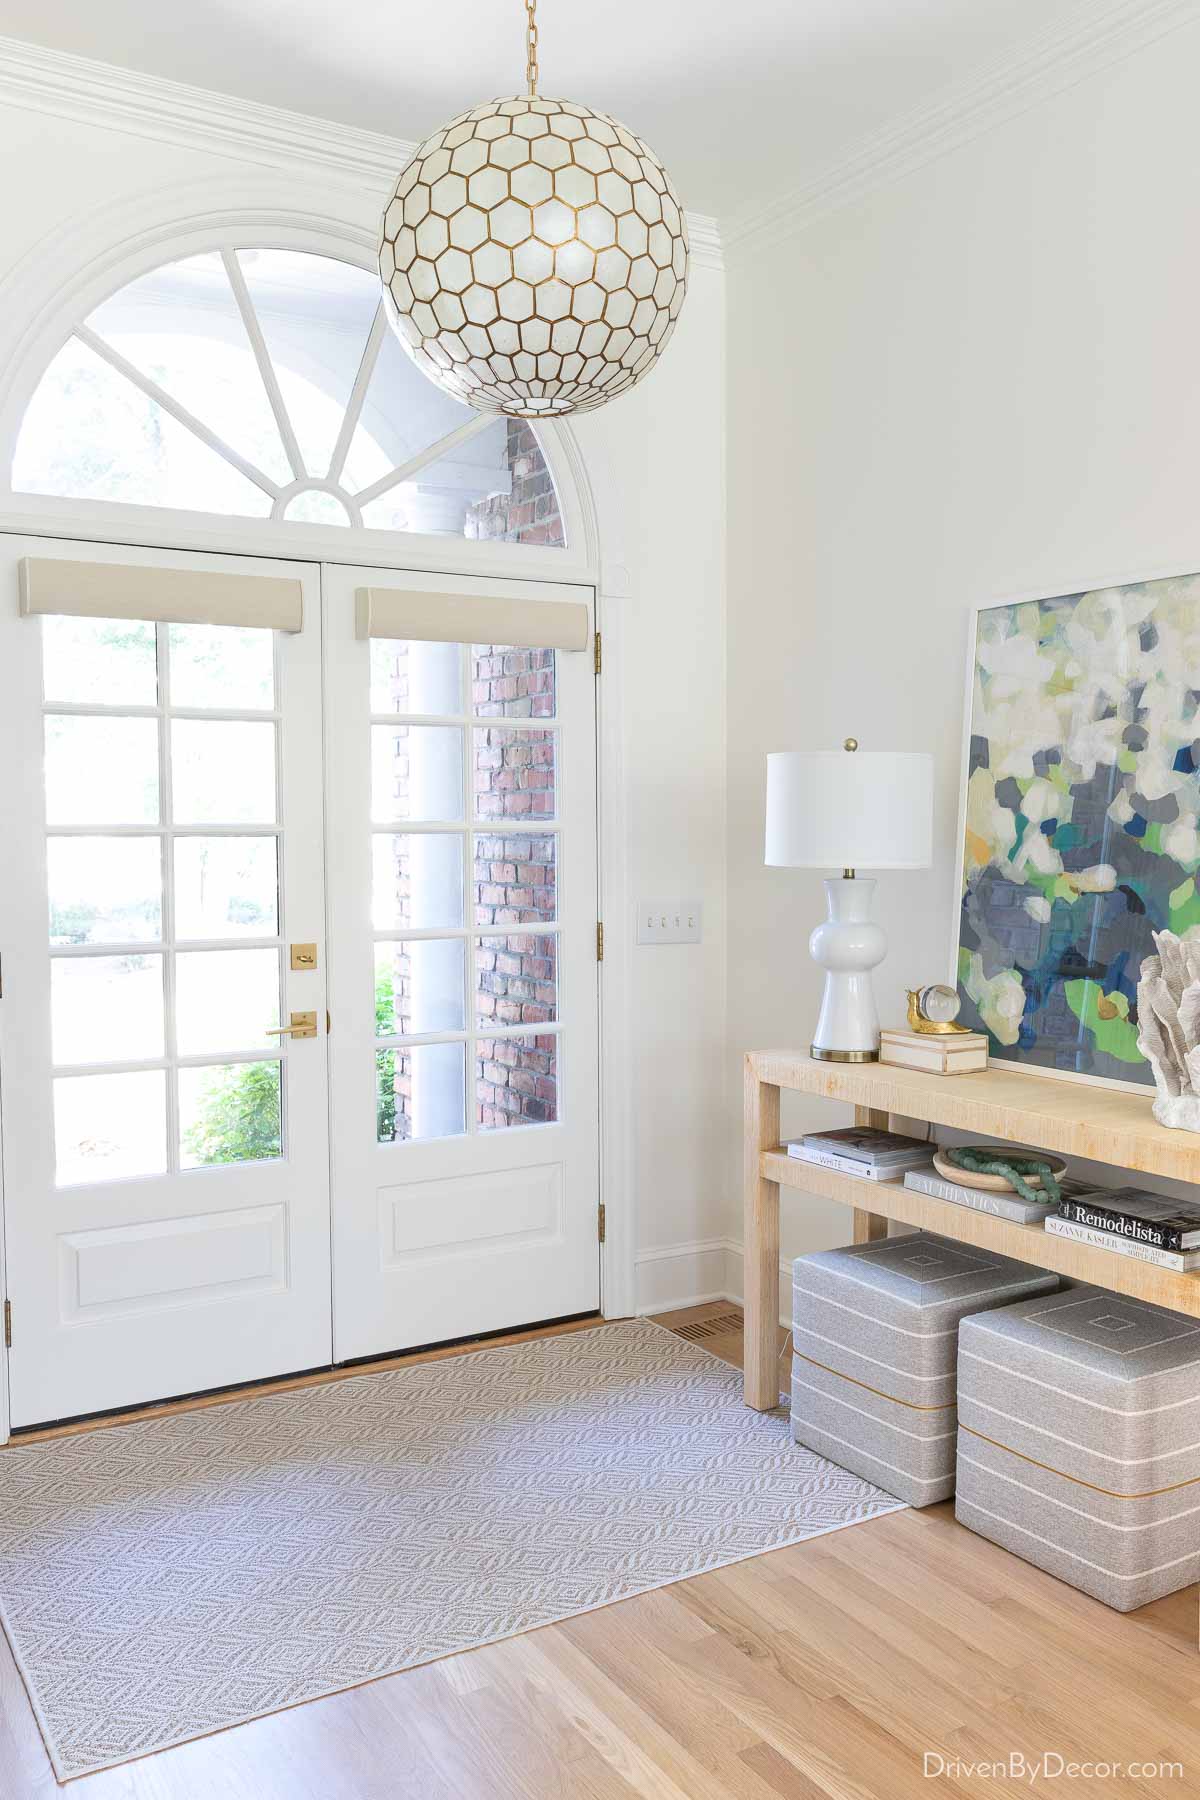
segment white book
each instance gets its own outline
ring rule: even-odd
[[[909,1171],[904,1178],[907,1187],[956,1204],[1021,1223],[1034,1224],[1044,1220],[1054,1212],[1054,1202],[1027,1202],[1016,1193],[967,1188],[948,1179],[934,1168]]]
[[[899,1163],[893,1162],[883,1165],[873,1165],[858,1159],[807,1146],[800,1142],[789,1142],[787,1147],[789,1156],[852,1175],[868,1181],[885,1182],[900,1182],[911,1167],[920,1166],[917,1153],[910,1159]]]
[[[1046,1219],[1045,1228],[1048,1233],[1108,1250],[1115,1254],[1142,1261],[1180,1273],[1189,1273],[1200,1269],[1200,1251],[1172,1252],[1134,1240],[1122,1238],[1101,1229],[1052,1215]]]

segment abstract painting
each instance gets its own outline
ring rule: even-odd
[[[986,1032],[993,1057],[1055,1072],[1151,1086],[1153,1073],[1137,1048],[1137,983],[1142,959],[1153,952],[1152,933],[1164,927],[1181,934],[1200,926],[1200,828],[1200,575],[1191,574],[991,607],[979,611],[973,650],[957,954],[962,1023]]]

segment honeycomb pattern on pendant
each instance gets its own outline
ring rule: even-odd
[[[421,145],[403,171],[385,215],[379,266],[394,325],[413,361],[444,390],[479,411],[535,418],[591,409],[626,391],[647,373],[669,340],[685,296],[688,270],[687,230],[681,203],[662,165],[642,141],[608,116],[571,102],[518,97],[492,101],[460,116]]]

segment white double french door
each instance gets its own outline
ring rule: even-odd
[[[11,1417],[15,1427],[243,1382],[592,1308],[598,1303],[596,1063],[594,704],[590,658],[571,650],[440,637],[368,635],[369,594],[412,593],[487,624],[497,588],[295,563],[0,538],[0,1084]],[[504,582],[500,600],[568,600],[570,594]]]

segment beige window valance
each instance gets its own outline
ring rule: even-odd
[[[291,632],[300,632],[303,622],[303,586],[297,578],[29,557],[19,564],[20,611],[26,615],[63,615],[268,628]]]
[[[372,637],[470,643],[484,643],[578,651],[588,648],[590,633],[589,610],[584,603],[525,600],[461,593],[418,592],[380,587],[356,590],[356,628],[359,638]]]

